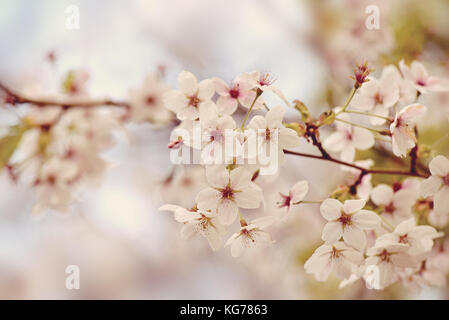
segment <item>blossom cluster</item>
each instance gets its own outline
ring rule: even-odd
[[[208,186],[198,192],[191,206],[163,205],[160,210],[173,212],[176,220],[182,224],[182,238],[187,239],[197,234],[206,238],[213,250],[229,246],[233,257],[239,257],[253,247],[265,248],[274,243],[270,230],[276,225],[285,224],[293,206],[320,204],[320,212],[326,222],[322,230],[323,244],[313,253],[304,266],[306,272],[314,275],[318,281],[326,281],[331,273],[341,280],[341,288],[361,279],[368,288],[383,289],[398,281],[413,287],[424,285],[445,286],[445,276],[449,273],[449,255],[441,228],[449,223],[449,160],[440,154],[430,161],[429,170],[418,168],[421,148],[417,138],[419,120],[428,109],[417,100],[430,92],[449,91],[447,80],[429,76],[423,65],[415,60],[410,66],[401,61],[398,66],[390,65],[384,68],[379,78],[373,77],[367,65],[358,66],[354,72],[354,86],[345,104],[338,106],[314,119],[305,105],[299,101],[289,103],[267,75],[256,72],[239,74],[230,85],[217,78],[198,81],[192,73],[182,71],[178,78],[179,89],[168,91],[164,96],[165,106],[175,113],[180,123],[173,131],[169,149],[189,148],[199,152],[202,158],[212,155],[229,140],[243,148],[233,148],[221,162],[200,162],[205,171]],[[316,158],[336,163],[347,176],[346,185],[340,186],[324,201],[304,201],[309,191],[307,180],[299,181],[286,193],[280,191],[275,212],[266,213],[263,189],[256,183],[264,164],[246,161],[255,155],[247,151],[250,137],[246,132],[255,128],[260,139],[255,146],[275,142],[279,157],[277,165],[282,166],[285,154]],[[373,159],[356,159],[357,150],[369,150],[379,145],[388,150],[390,159],[410,158],[410,170],[373,169]],[[262,99],[266,91],[274,92],[284,104],[270,108]],[[382,183],[373,186],[371,177],[376,174],[390,175],[396,178],[391,184]],[[182,135],[180,130],[191,130],[195,126],[200,128],[201,143],[193,143],[190,135]],[[288,123],[284,118],[287,108],[299,110],[301,121]],[[297,151],[303,141],[315,146],[319,154],[310,155]],[[247,208],[263,214],[251,219],[245,218]],[[236,224],[239,220],[239,228],[226,238],[227,230]],[[327,132],[321,143],[320,128],[331,128]],[[257,113],[247,122],[253,112]]]
[[[168,146],[172,161],[178,165],[179,156],[197,155],[198,161],[186,162],[195,165],[180,176],[170,175],[166,184],[177,184],[181,200],[160,206],[160,210],[172,212],[176,221],[182,224],[181,237],[186,240],[198,234],[205,238],[213,251],[228,246],[233,257],[240,257],[255,247],[265,248],[275,243],[272,229],[288,224],[294,206],[319,206],[323,224],[321,236],[323,244],[317,248],[304,265],[305,272],[313,275],[319,281],[325,281],[332,274],[341,280],[341,288],[359,280],[364,281],[368,288],[383,289],[398,281],[412,287],[424,285],[443,286],[449,270],[449,248],[442,229],[449,224],[449,160],[443,155],[435,155],[427,164],[425,147],[418,142],[419,121],[429,109],[419,101],[422,96],[435,92],[449,91],[448,80],[428,75],[424,65],[416,60],[409,65],[402,61],[397,65],[385,66],[379,78],[372,76],[372,70],[364,63],[354,70],[353,83],[348,99],[342,104],[314,117],[305,104],[297,100],[290,103],[275,85],[271,75],[259,72],[246,72],[237,76],[230,83],[218,78],[199,80],[191,73],[183,70],[178,76],[178,89],[172,89],[162,81],[160,75],[148,75],[140,88],[130,90],[127,103],[110,100],[91,100],[86,88],[87,76],[84,72],[71,72],[64,81],[63,94],[55,99],[23,97],[1,85],[2,100],[13,109],[22,104],[31,106],[0,140],[0,168],[6,168],[13,179],[21,179],[34,188],[36,197],[34,214],[49,209],[60,212],[68,211],[85,185],[98,183],[108,164],[103,154],[115,144],[115,133],[124,129],[128,122],[149,123],[159,126],[174,126]],[[287,155],[310,158],[328,162],[345,176],[345,183],[338,186],[324,201],[309,200],[309,182],[301,179],[287,191],[280,190],[273,210],[267,210],[265,191],[259,181],[270,174],[274,181]],[[357,151],[373,150],[379,146],[385,151],[385,157],[392,162],[407,163],[407,170],[379,168],[373,158],[360,156]],[[394,178],[391,183],[373,183],[374,175],[386,175]],[[276,96],[280,104],[272,107],[266,103],[265,95]],[[204,174],[207,182],[198,190],[191,187]],[[303,153],[304,143],[317,148],[315,153]],[[287,111],[295,114],[294,121],[286,119]]]

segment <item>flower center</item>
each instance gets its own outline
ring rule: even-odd
[[[331,257],[334,258],[339,258],[340,256],[340,251],[333,246],[332,249]]]
[[[397,242],[407,244],[408,242],[408,236],[407,234],[403,234],[405,235],[401,235],[399,238],[399,241]]]
[[[269,128],[266,128],[265,133],[265,138],[266,140],[270,140],[271,136],[271,133]]]
[[[232,98],[236,99],[238,98],[240,93],[238,89],[237,89],[234,88],[230,90],[229,93]]]
[[[391,254],[385,249],[383,250],[377,255],[381,260],[381,261],[390,262],[390,256]]]
[[[394,192],[396,192],[402,189],[402,183],[398,182],[394,182],[392,186]]]
[[[337,220],[341,223],[346,226],[347,225],[351,225],[351,215],[345,214],[347,213],[342,212],[342,213],[339,219]]]
[[[446,176],[442,178],[444,184],[449,186],[449,174],[447,175]]]
[[[232,199],[233,197],[234,192],[233,191],[230,186],[226,186],[221,192],[222,192],[222,198],[228,199]]]
[[[150,95],[151,96],[147,96],[145,101],[146,101],[147,106],[151,106],[155,105],[156,101],[155,97]]]
[[[389,203],[386,207],[385,205],[385,209],[384,209],[386,213],[391,214],[393,214],[396,208],[395,207],[392,201],[391,203]]]
[[[47,178],[47,183],[51,185],[54,185],[56,182],[56,176],[53,175],[49,175]]]
[[[291,198],[291,197],[289,194],[288,196],[281,193],[280,194],[281,198],[282,196],[282,201],[277,203],[279,208],[288,207],[290,206]]]
[[[199,102],[200,104],[200,99],[195,95],[188,97],[189,101],[189,105],[194,107],[198,107]]]
[[[383,96],[378,93],[376,93],[375,97],[374,95],[374,100],[376,104],[383,104]]]
[[[425,81],[420,79],[421,80],[417,80],[416,83],[421,86],[425,86],[426,84],[426,82]]]

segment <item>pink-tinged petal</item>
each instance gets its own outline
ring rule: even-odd
[[[410,128],[406,127],[400,127],[392,130],[392,149],[394,154],[399,157],[405,157],[410,149],[414,147],[416,143],[416,138]]]
[[[440,188],[442,186],[443,182],[442,178],[441,178],[437,176],[430,176],[430,177],[423,181],[422,182],[420,188],[420,192],[423,197],[428,197],[433,195],[437,193],[437,192]]]
[[[389,186],[384,184],[381,184],[377,186],[371,191],[371,200],[377,205],[386,205],[390,204],[393,200],[394,193],[393,189]]]
[[[178,76],[178,85],[180,90],[186,95],[191,96],[189,95],[194,95],[198,91],[198,87],[197,78],[190,72],[186,71],[182,71]]]
[[[363,251],[366,246],[366,236],[364,232],[360,229],[354,226],[346,226],[343,233],[343,238],[346,244],[360,251]]]
[[[277,128],[281,126],[283,117],[285,113],[285,111],[284,107],[280,106],[276,106],[266,113],[265,118],[266,118],[267,126],[270,128]]]
[[[390,256],[390,258],[392,262],[396,267],[405,268],[410,268],[415,267],[417,263],[415,259],[411,256],[405,253],[397,253],[399,254],[394,254]]]
[[[373,108],[372,113],[380,116],[387,117],[389,114],[389,109],[383,105],[377,105]],[[382,125],[386,122],[386,119],[381,118],[377,117],[371,117],[370,119],[370,123],[375,126]]]
[[[421,117],[427,112],[427,107],[423,105],[419,104],[415,103],[417,104],[412,104],[405,107],[398,113],[398,116],[400,116],[402,122],[403,122],[410,125],[414,125],[419,119]]]
[[[399,191],[395,193],[393,199],[393,203],[395,207],[401,209],[410,208],[414,205],[417,198],[416,193],[412,190],[399,190]]]
[[[445,177],[449,174],[449,159],[441,155],[439,155],[432,159],[432,160],[429,165],[429,168],[432,174],[432,175],[436,176]]]
[[[322,231],[322,240],[327,244],[331,244],[339,240],[341,237],[343,233],[343,228],[341,223],[336,221],[332,221],[327,223],[324,227]]]
[[[290,192],[291,197],[291,201],[294,203],[296,203],[303,200],[309,190],[308,181],[305,180],[297,182],[291,189]]]
[[[410,68],[405,64],[404,60],[401,60],[399,63],[399,67],[402,74],[403,74],[404,78],[414,82],[415,78]]]
[[[350,277],[352,270],[351,264],[343,258],[335,258],[337,259],[333,259],[333,263],[332,268],[335,275],[341,280],[345,279]]]
[[[352,220],[357,227],[361,229],[374,229],[379,226],[381,225],[381,220],[377,214],[371,211],[365,210],[360,210],[360,211],[352,216]]]
[[[363,263],[364,259],[364,258],[362,253],[358,251],[348,247],[347,249],[343,251],[343,255],[347,260],[356,265],[360,265]]]
[[[225,166],[219,165],[215,165],[217,166],[207,166],[206,169],[206,178],[209,185],[214,188],[223,188],[227,186],[229,182],[229,175],[228,171]]]
[[[253,80],[243,76],[237,76],[234,80],[233,82],[234,86],[238,87],[238,88],[241,92],[250,91],[254,88],[254,82]]]
[[[428,74],[426,69],[423,64],[417,61],[413,61],[410,68],[412,73],[413,73],[414,78],[417,79],[425,80],[428,78]]]
[[[221,114],[232,115],[237,109],[238,105],[238,101],[235,99],[229,96],[221,96],[217,99],[217,103],[218,111]]]
[[[225,199],[221,199],[223,200],[219,202],[217,209],[217,215],[220,222],[224,225],[228,225],[232,224],[235,220],[238,214],[238,208],[235,202],[231,200]]]
[[[242,106],[246,108],[250,108],[250,107],[254,101],[256,94],[254,91],[248,91],[246,92],[245,92],[239,96],[239,101]]]
[[[180,110],[177,114],[178,119],[183,120],[194,120],[198,118],[199,116],[199,109],[192,106],[188,106]]]
[[[416,222],[414,217],[411,218],[406,220],[402,222],[395,228],[394,233],[396,233],[398,235],[402,235],[407,234],[415,228],[416,224]]]
[[[248,187],[251,181],[252,173],[247,170],[243,167],[238,167],[236,168],[230,172],[230,178],[231,188],[235,190],[241,190],[244,188]]]
[[[365,205],[367,201],[366,199],[359,199],[355,200],[346,200],[343,205],[343,211],[346,213],[351,214],[349,213],[354,213],[362,209]]]
[[[198,193],[195,199],[195,203],[196,202],[199,210],[205,211],[210,210],[215,211],[219,202],[221,198],[221,193],[218,191],[214,189],[210,188],[205,188]]]
[[[262,199],[262,195],[261,192],[251,187],[247,187],[243,189],[242,190],[242,191],[234,194],[234,198],[237,205],[242,208],[254,209],[259,207]]]
[[[320,207],[320,211],[322,215],[326,220],[331,221],[338,219],[341,215],[341,211],[343,207],[343,204],[339,201],[338,200],[329,198],[323,201]]]
[[[200,82],[198,86],[198,98],[203,101],[206,101],[211,99],[215,93],[215,88],[214,83],[212,79],[205,79]]]
[[[196,233],[195,224],[191,223],[185,223],[181,229],[181,239],[184,240],[188,240],[190,239],[198,233]]]
[[[333,152],[340,152],[345,147],[347,143],[346,137],[343,132],[338,131],[333,133],[330,136],[325,139],[324,144],[325,149],[329,150]]]
[[[238,258],[242,256],[247,248],[246,244],[242,235],[232,242],[231,247],[231,256],[234,258]]]
[[[188,105],[189,101],[185,95],[181,92],[178,90],[171,90],[163,94],[163,102],[165,107],[170,110],[176,113],[180,110],[184,108]]]
[[[355,149],[353,145],[347,144],[342,150],[340,155],[340,159],[343,161],[348,162],[353,162],[355,157]]]
[[[434,210],[438,213],[444,214],[449,212],[449,186],[445,185],[435,194],[434,199]]]
[[[361,150],[366,150],[372,147],[375,143],[373,134],[369,131],[362,128],[358,128],[356,126],[353,130],[353,135],[352,137],[355,148]]]
[[[278,145],[282,148],[291,148],[299,146],[301,142],[300,138],[297,133],[297,132],[289,128],[285,128],[281,127],[279,130],[279,138]]]
[[[449,91],[449,80],[447,79],[442,79],[434,77],[429,77],[427,80],[426,84],[426,88],[430,91],[439,92],[445,92]]]
[[[210,227],[209,227],[206,234],[205,235],[209,243],[209,244],[213,251],[216,251],[220,249],[222,244],[222,240],[219,232],[216,228]]]
[[[251,120],[248,125],[248,127],[257,130],[257,129],[261,129],[265,130],[267,127],[267,123],[264,117],[259,115],[255,115]],[[257,135],[258,132],[256,130],[255,134]]]
[[[227,84],[224,80],[217,78],[215,78],[213,79],[215,87],[215,91],[221,96],[229,96],[229,93],[230,89]]]

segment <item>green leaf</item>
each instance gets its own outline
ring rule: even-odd
[[[21,125],[17,125],[10,128],[9,134],[0,138],[0,170],[7,165],[14,152],[18,146],[24,133],[27,129],[26,125],[22,124]]]

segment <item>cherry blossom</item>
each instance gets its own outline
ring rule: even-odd
[[[293,130],[289,128],[285,128],[282,124],[282,120],[286,110],[281,106],[276,106],[266,113],[265,117],[257,115],[252,118],[248,125],[247,134],[254,133],[257,135],[257,142],[256,155],[250,153],[248,156],[253,157],[259,155],[263,152],[270,150],[269,146],[274,143],[277,148],[281,165],[283,161],[283,149],[288,148],[297,147],[300,143],[300,139],[297,133]],[[249,138],[248,143],[254,143],[254,140],[250,139]]]
[[[269,246],[273,244],[274,242],[271,237],[271,236],[265,229],[274,223],[277,220],[271,216],[264,216],[266,217],[259,218],[252,221],[248,224],[245,221],[241,221],[241,227],[239,232],[233,234],[226,242],[225,247],[230,246],[231,248],[231,253],[232,257],[237,258],[242,256],[246,250],[252,247],[257,247],[264,248]]]
[[[300,203],[304,198],[309,190],[308,183],[306,180],[302,180],[293,185],[291,189],[289,190],[288,195],[283,195],[285,194],[280,193],[280,201],[276,204],[280,208],[287,208],[286,212],[287,212],[291,209],[290,208],[292,205]]]
[[[250,107],[256,97],[256,93],[254,89],[253,91],[254,86],[249,80],[242,77],[237,77],[229,87],[223,80],[218,78],[214,78],[215,90],[220,96],[217,101],[217,105],[220,113],[228,114],[229,115],[233,114],[237,108],[239,104],[246,108]]]
[[[411,255],[416,256],[431,250],[433,246],[433,240],[438,237],[442,236],[442,234],[437,232],[433,227],[425,225],[416,226],[416,221],[413,217],[402,222],[395,228],[393,232],[382,235],[377,238],[377,244],[382,244],[399,243],[408,245],[409,248],[407,252]]]
[[[404,268],[412,268],[417,266],[416,260],[406,252],[409,248],[409,246],[405,244],[389,243],[383,243],[381,244],[376,242],[375,246],[367,250],[367,254],[368,256],[365,261],[365,271],[363,277],[366,282],[368,287],[374,289],[381,290],[398,280],[399,277],[398,270],[404,270]]]
[[[408,67],[402,59],[399,64],[400,69],[405,79],[410,80],[414,85],[416,89],[421,93],[427,93],[427,91],[433,91],[438,92],[445,91],[449,91],[449,82],[447,79],[443,79],[431,76],[429,76],[427,71],[423,64],[417,61],[413,61],[411,65]]]
[[[429,168],[432,175],[421,184],[421,193],[424,197],[433,196],[434,198],[434,209],[437,213],[446,214],[446,216],[449,212],[449,161],[445,156],[439,155],[432,159],[429,165]]]
[[[134,121],[139,122],[148,121],[158,123],[166,123],[170,121],[172,117],[172,113],[164,106],[163,99],[163,94],[169,90],[168,86],[160,80],[158,76],[154,75],[148,75],[144,80],[142,86],[138,89],[133,89],[129,90],[130,108],[130,116]]]
[[[399,88],[396,80],[397,78],[397,69],[391,65],[384,68],[380,79],[372,78],[359,89],[350,104],[358,109],[365,111],[370,111],[371,113],[385,117],[389,115],[389,108],[396,104],[399,98]],[[379,125],[385,123],[386,120],[378,117],[371,117],[370,120],[373,125]]]
[[[159,210],[164,211],[172,211],[176,221],[183,224],[181,231],[181,238],[185,240],[192,238],[195,234],[199,234],[207,239],[211,248],[215,251],[220,249],[222,242],[221,238],[225,232],[225,227],[220,222],[216,215],[212,214],[209,212],[201,211],[197,209],[192,210],[188,210],[180,206],[167,204],[160,207]]]
[[[258,88],[264,92],[268,92],[270,91],[277,95],[288,107],[290,105],[284,94],[276,87],[272,84],[276,81],[268,73],[264,73],[257,71],[252,71],[254,72],[244,73],[239,77],[247,79],[252,82],[254,87]]]
[[[328,222],[324,227],[322,233],[322,238],[327,244],[331,244],[337,241],[342,237],[346,244],[355,248],[360,251],[366,247],[366,236],[363,230],[374,229],[380,225],[380,219],[374,212],[366,210],[362,210],[366,203],[365,199],[357,200],[347,200],[342,204],[339,200],[329,198],[329,199],[324,200],[320,207],[321,214]]]
[[[340,157],[343,161],[352,162],[354,159],[356,149],[361,150],[365,150],[371,148],[374,144],[374,137],[372,133],[365,129],[353,126],[347,123],[336,121],[336,127],[337,131],[333,133],[324,140],[324,147],[330,151],[340,153]],[[342,120],[349,120],[349,116],[344,114],[339,116]]]
[[[246,208],[251,209],[258,208],[262,199],[262,195],[259,190],[251,180],[252,174],[242,167],[240,167],[230,170],[223,166],[210,166],[206,168],[206,176],[209,187],[200,191],[196,198],[196,202],[199,209],[203,211],[212,210],[216,212],[222,224],[228,225],[234,222],[237,216],[239,208]]]
[[[414,132],[416,123],[423,114],[427,111],[426,107],[420,104],[412,104],[405,107],[400,111],[396,115],[394,121],[390,126],[390,130],[392,135],[392,147],[393,153],[397,156],[402,157],[406,156],[408,151],[416,145],[417,141],[416,137]]]
[[[401,189],[393,184],[393,187],[383,184],[379,184],[371,191],[371,201],[382,209],[382,216],[395,225],[412,216],[412,207],[417,198],[416,190],[410,189]]]
[[[196,120],[199,116],[199,108],[205,108],[206,110],[211,107],[212,102],[211,100],[215,91],[213,80],[209,79],[204,80],[198,83],[197,78],[191,73],[183,70],[178,76],[178,82],[179,90],[170,90],[163,95],[163,100],[165,107],[174,112],[175,112],[179,120]]]
[[[53,157],[44,163],[39,174],[34,182],[36,193],[36,204],[33,208],[33,214],[38,214],[47,208],[61,212],[66,212],[72,200],[71,191],[71,187],[72,179],[75,178],[78,172],[76,166],[69,162],[57,157]]]
[[[349,278],[354,268],[363,263],[364,259],[363,254],[341,241],[330,244],[324,244],[315,250],[311,257],[307,260],[304,266],[306,273],[313,274],[318,281],[326,281],[328,278],[331,272],[334,272],[338,278],[343,279]]]

